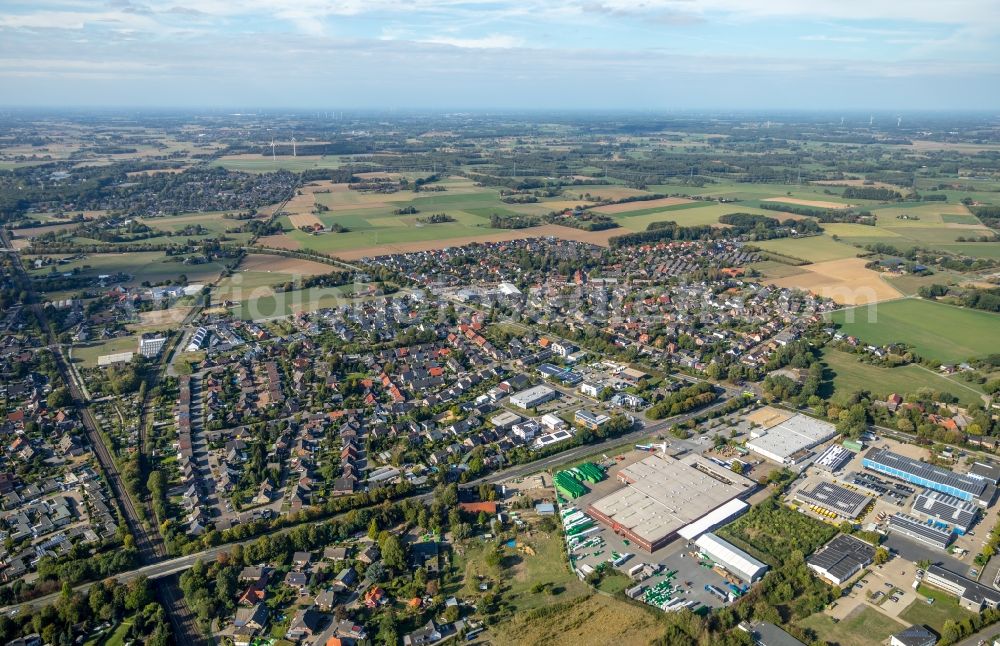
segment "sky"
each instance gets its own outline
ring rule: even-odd
[[[0,106],[212,107],[251,111],[263,108],[376,109],[612,109],[647,110],[727,109],[1000,110],[1000,0],[407,0],[0,0]]]

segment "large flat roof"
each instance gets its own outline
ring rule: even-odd
[[[601,514],[643,539],[653,543],[673,533],[755,487],[755,482],[696,455],[689,455],[679,460],[666,456],[652,455],[619,471],[618,477],[629,484],[625,487],[594,502],[591,507]]]
[[[857,518],[868,503],[872,500],[873,496],[848,489],[839,485],[823,481],[816,484],[811,490],[801,489],[793,495],[804,502],[816,505],[838,513],[844,517],[852,519]]]
[[[784,459],[833,437],[836,432],[836,426],[801,414],[797,414],[760,433],[757,436],[746,443],[747,448],[769,456],[776,456]]]
[[[950,487],[977,497],[981,496],[987,485],[985,480],[969,475],[958,474],[950,470],[939,467],[895,453],[883,448],[874,448],[869,450],[864,459],[880,465],[886,468],[893,469],[928,481],[943,486]]]

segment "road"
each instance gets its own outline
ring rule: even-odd
[[[730,398],[726,395],[716,403],[708,407],[646,425],[634,431],[595,443],[579,446],[543,459],[503,469],[461,485],[465,489],[484,483],[496,483],[542,471],[569,461],[597,453],[605,448],[638,441],[649,436],[661,433],[676,423],[682,423],[696,416],[710,412],[728,402]],[[126,581],[139,577],[146,577],[158,582],[188,569],[197,561],[207,561],[215,559],[218,555],[229,551],[236,545],[247,545],[260,537],[255,537],[245,541],[216,546],[189,555],[157,561],[132,570],[114,575],[117,580]],[[54,593],[28,601],[0,608],[0,614],[10,615],[41,607],[54,602],[61,593]],[[427,502],[433,498],[433,493],[425,492],[411,498]],[[694,448],[698,446],[695,442],[672,439],[671,443],[681,443]],[[73,588],[78,591],[86,591],[93,583],[86,583]],[[290,532],[295,526],[279,529],[276,534]],[[332,517],[336,519],[350,512]]]
[[[47,319],[44,304],[35,301],[31,306],[40,326],[49,336],[48,342],[61,377],[66,385],[85,430],[85,434],[104,473],[112,494],[123,514],[129,534],[133,538],[141,563],[150,564],[160,561],[166,557],[166,549],[158,531],[151,533],[147,532],[130,496],[126,490],[117,466],[99,431],[99,427],[88,406],[88,396],[82,383],[64,355],[57,338]],[[176,587],[169,581],[156,582],[155,590],[172,624],[175,640],[181,644],[199,644],[204,641],[194,622],[193,616]],[[14,269],[25,279],[26,289],[31,290],[31,280],[24,268],[20,255],[15,253]],[[13,249],[5,230],[0,229],[0,240],[6,248]],[[31,291],[32,301],[37,300],[36,295]]]

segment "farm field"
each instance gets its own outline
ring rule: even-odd
[[[131,279],[122,284],[134,287],[147,281],[153,284],[177,280],[180,275],[186,275],[189,284],[207,283],[216,280],[224,267],[221,262],[211,262],[196,264],[187,264],[173,259],[181,259],[177,256],[169,257],[163,252],[146,252],[89,254],[65,264],[28,270],[33,278],[43,278],[49,273],[51,267],[55,267],[57,273],[69,272],[79,268],[81,276],[94,276],[122,272],[129,274]],[[30,266],[34,259],[44,256],[25,256],[25,264]],[[62,255],[52,255],[43,257],[60,258],[67,257]]]
[[[784,238],[752,243],[756,246],[766,251],[771,251],[791,258],[795,258],[815,263],[854,257],[863,252],[854,247],[834,240],[827,235],[821,235],[802,238]]]
[[[775,202],[793,205],[812,207],[822,209],[844,209],[851,205],[843,203],[821,200],[813,200],[788,197],[772,197],[761,200],[767,202]]]
[[[470,235],[478,229],[454,227],[452,223],[411,229],[415,235],[407,235],[405,230],[391,229],[387,234],[368,231],[357,235],[353,232],[346,234],[329,234],[322,236],[298,235],[294,232],[288,234],[262,237],[257,241],[260,246],[280,249],[296,249],[309,248],[334,255],[342,260],[354,260],[381,255],[438,249],[463,245],[475,242],[496,242],[548,236],[606,246],[609,239],[624,232],[620,229],[592,232],[556,225],[547,225],[515,230],[501,230],[483,227],[479,235]],[[332,239],[335,244],[325,244]]]
[[[846,305],[859,305],[884,301],[899,298],[902,294],[883,278],[881,274],[865,267],[866,261],[861,258],[845,258],[795,267],[800,271],[777,278],[773,278],[768,282],[779,287],[802,289]]]
[[[910,343],[921,356],[942,362],[956,363],[997,351],[997,340],[1000,336],[1000,314],[957,307],[915,298],[909,298],[881,304],[875,308],[862,308],[840,310],[832,314],[831,319],[839,325],[844,333],[856,336],[867,342],[879,345],[894,342]],[[869,322],[869,309],[875,319]]]
[[[719,216],[739,212],[763,215],[770,217],[783,216],[779,219],[787,219],[781,214],[752,207],[734,204],[721,204],[713,202],[700,202],[696,201],[680,204],[651,212],[631,213],[623,213],[613,216],[620,226],[631,231],[644,231],[652,222],[667,221],[673,221],[682,226],[690,226],[707,225],[719,227],[727,226],[719,223]],[[793,219],[802,216],[788,215]]]
[[[284,169],[296,172],[317,169],[339,169],[343,164],[339,156],[279,156],[274,160],[268,155],[244,154],[242,155],[229,155],[220,157],[215,161],[215,165],[235,171],[256,172],[261,173]]]
[[[819,639],[842,646],[877,646],[886,642],[891,634],[902,630],[907,627],[871,607],[861,604],[840,622],[834,623],[831,617],[822,613],[817,613],[796,622],[799,627],[815,631]],[[918,625],[925,622],[917,620]]]
[[[591,208],[594,212],[606,214],[616,214],[625,213],[638,210],[645,210],[691,203],[691,201],[685,198],[669,197],[652,200],[639,201],[601,206]]]
[[[306,277],[337,272],[337,268],[323,263],[268,254],[248,254],[230,275],[222,278],[212,290],[212,300],[242,300],[272,295],[274,291],[271,287],[278,284],[298,281]]]
[[[980,392],[966,382],[950,379],[916,365],[910,365],[891,368],[884,368],[861,362],[854,355],[830,348],[823,351],[823,359],[828,369],[825,376],[827,388],[832,387],[832,394],[843,393],[847,394],[866,389],[879,397],[883,398],[893,393],[912,393],[924,386],[940,391],[951,393],[966,405],[982,401]]]
[[[838,196],[843,190],[807,184],[770,184],[762,183],[752,184],[727,181],[716,181],[718,182],[700,187],[683,184],[664,184],[647,186],[650,192],[669,194],[694,195],[742,200],[763,200],[781,195],[780,199],[786,201],[790,199],[829,202],[845,205],[866,202],[862,200],[846,200]],[[828,189],[832,194],[826,193]]]

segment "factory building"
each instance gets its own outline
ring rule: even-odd
[[[660,549],[676,537],[681,529],[710,514],[733,500],[751,494],[757,487],[755,482],[700,456],[691,454],[679,459],[661,455],[653,455],[620,470],[616,475],[624,487],[597,500],[588,507],[588,513],[620,534],[650,552]]]
[[[950,470],[922,462],[881,448],[869,450],[862,462],[864,467],[895,478],[968,501],[974,502],[984,507],[989,505],[995,495],[996,487],[985,479],[965,474],[958,474]]]
[[[766,573],[768,566],[745,552],[720,538],[713,533],[709,532],[701,535],[695,542],[699,549],[711,559],[722,566],[728,571],[749,583],[754,583]]]
[[[917,541],[942,550],[946,549],[951,540],[952,535],[950,531],[921,521],[912,516],[898,512],[889,517],[889,530],[907,536]]]
[[[843,534],[838,535],[806,560],[807,567],[811,570],[820,578],[833,585],[840,585],[849,580],[857,573],[872,563],[874,559],[875,549],[872,545],[855,537]]]
[[[925,489],[915,497],[912,507],[912,511],[926,516],[934,521],[951,527],[956,534],[965,534],[978,518],[979,508],[974,504],[940,492]]]
[[[763,430],[751,430],[751,439],[746,444],[746,448],[778,464],[793,465],[812,454],[807,450],[828,440],[836,434],[836,426],[801,414],[795,414]]]

